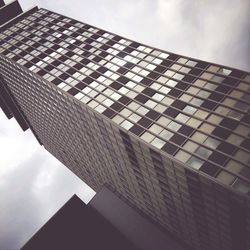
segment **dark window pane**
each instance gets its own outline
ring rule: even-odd
[[[232,155],[232,154],[236,149],[237,147],[231,144],[226,142],[222,142],[217,149],[221,151],[230,155]]]
[[[222,166],[223,166],[223,165],[227,160],[228,159],[230,158],[218,152],[213,152],[209,158],[207,159],[210,160]]]
[[[178,132],[183,134],[184,135],[189,136],[193,133],[194,129],[191,127],[186,125],[182,125],[180,129],[179,128]]]
[[[183,146],[183,144],[186,140],[187,139],[183,136],[176,134],[175,135],[171,137],[170,141],[171,141],[181,146],[182,144]]]
[[[162,147],[162,151],[163,150],[171,155],[174,155],[178,148],[178,147],[168,142],[166,142],[164,146]]]
[[[222,139],[228,139],[226,138],[230,135],[230,131],[227,130],[219,127],[217,127],[213,130],[212,134]]]
[[[141,127],[142,126],[135,125],[129,130],[129,131],[133,133],[138,136],[139,136],[146,130]]]
[[[200,170],[205,173],[211,176],[216,176],[216,175],[220,169],[220,168],[213,164],[209,162],[203,162],[205,163],[201,166]]]

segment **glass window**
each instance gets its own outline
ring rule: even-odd
[[[199,147],[196,151],[195,153],[201,157],[205,159],[209,159],[208,158],[212,153],[212,151],[207,149],[203,147]]]
[[[170,54],[164,53],[160,53],[159,56],[160,57],[164,59],[166,59],[169,55]]]
[[[234,119],[239,120],[243,117],[243,114],[235,111],[234,110],[230,110],[228,114],[226,115],[229,117]]]
[[[179,160],[184,163],[188,162],[187,161],[191,156],[191,155],[182,150],[179,150],[175,156],[175,158]]]
[[[201,167],[204,162],[204,161],[201,160],[193,156],[187,161],[187,163],[188,165],[197,170]]]
[[[245,151],[239,149],[235,155],[234,154],[235,159],[236,159],[241,162],[245,163],[247,166],[250,162],[250,154]]]
[[[160,113],[163,113],[166,109],[166,107],[160,104],[157,104],[154,109],[156,111]]]
[[[209,134],[212,133],[215,128],[216,127],[209,124],[205,123],[203,124],[202,125],[199,129],[204,132]]]
[[[231,134],[227,139],[227,141],[236,146],[239,146],[243,140],[243,137],[233,134]]]
[[[84,96],[84,94],[80,92],[76,94],[75,97],[76,98],[79,100],[80,99]]]
[[[168,80],[169,79],[163,76],[162,76],[158,78],[157,81],[163,84],[167,82]]]
[[[217,115],[211,114],[207,120],[211,122],[212,123],[216,124],[216,125],[220,123],[222,121],[222,117],[221,117]]]
[[[141,92],[146,88],[140,85],[138,85],[134,87],[133,90],[137,92]]]
[[[210,73],[204,72],[201,76],[201,78],[208,80],[210,80],[214,75]]]
[[[126,128],[124,129],[129,130],[133,125],[133,123],[129,122],[131,121],[125,120],[120,124],[122,126],[120,127]]]
[[[116,124],[120,124],[123,120],[124,122],[124,118],[122,116],[118,115],[114,116],[112,119]]]
[[[190,118],[187,122],[186,124],[189,125],[194,128],[198,128],[202,122],[202,121],[199,120],[194,118]]]
[[[246,126],[242,125],[238,125],[235,131],[236,132],[243,136],[246,136],[244,137],[248,136],[248,135],[250,132],[250,128]]]
[[[221,142],[211,137],[208,137],[206,141],[204,142],[204,146],[205,145],[211,148],[216,149],[220,143]]]
[[[180,113],[180,115],[179,113],[175,119],[183,123],[186,123],[189,118],[190,117],[183,114]]]
[[[106,109],[107,108],[102,105],[97,105],[99,106],[95,107],[95,110],[100,113],[101,113],[106,110]]]
[[[163,116],[162,116],[157,120],[157,124],[158,123],[164,127],[168,127],[167,126],[171,121],[171,120]]]
[[[174,99],[173,99],[169,97],[164,97],[166,98],[162,99],[161,103],[165,104],[169,106],[174,102]]]
[[[219,71],[220,67],[214,65],[210,65],[207,70],[210,71],[214,72],[215,73]]]
[[[153,99],[159,102],[164,98],[164,95],[163,95],[156,93],[152,96],[152,100]]]
[[[152,145],[159,149],[160,149],[164,146],[165,142],[162,140],[158,138],[155,138],[151,143]]]
[[[146,106],[152,109],[157,105],[157,103],[151,100],[149,100],[145,103],[145,107]]]
[[[186,65],[193,67],[197,64],[197,62],[189,60],[189,61],[186,62]]]
[[[193,115],[197,109],[191,106],[187,105],[183,110],[185,112],[191,115]]]
[[[165,94],[165,95],[169,93],[171,90],[170,88],[163,86],[159,89],[160,92]]]
[[[180,124],[173,121],[171,122],[166,126],[172,130],[176,131],[182,126]]]
[[[159,134],[163,129],[163,128],[156,124],[153,124],[149,129],[149,131],[154,132],[152,133]]]
[[[229,185],[231,185],[235,179],[235,177],[231,174],[225,171],[221,171],[216,178],[217,179],[224,184]]]
[[[156,137],[151,134],[147,132],[144,133],[144,134],[140,136],[143,140],[147,142],[150,142]]]
[[[206,140],[207,136],[204,134],[199,132],[195,132],[193,136],[192,135],[192,139],[199,143],[201,143],[201,144]]]
[[[183,148],[192,153],[193,152],[198,148],[198,144],[195,143],[190,141],[188,141],[184,144]]]
[[[185,94],[184,94],[180,97],[180,101],[181,100],[185,102],[189,102],[192,98],[192,96]]]
[[[227,108],[220,106],[217,108],[216,108],[215,112],[224,116],[226,116],[230,110]]]
[[[134,113],[135,114],[131,114],[129,117],[130,120],[135,123],[139,121],[141,118],[142,117],[138,115]]]
[[[160,136],[165,140],[169,140],[174,134],[171,132],[165,129],[160,133]]]
[[[120,110],[120,114],[126,117],[130,116],[132,113],[132,111],[128,110],[130,109],[124,108],[121,112]]]
[[[135,111],[140,107],[142,106],[137,103],[133,101],[128,105],[129,108]],[[146,108],[146,112],[142,115],[145,115],[148,111]]]
[[[195,95],[199,92],[199,88],[193,87],[189,87],[186,92],[191,94]]]
[[[154,83],[150,86],[152,89],[159,90],[160,89],[162,85],[159,85],[161,84],[154,82],[156,83]]]
[[[202,90],[200,91],[199,91],[197,95],[202,98],[206,99],[210,94],[211,93],[203,90]]]
[[[140,106],[142,107],[138,108],[137,112],[142,115],[145,115],[149,110],[147,108]]]
[[[189,102],[195,106],[199,106],[197,107],[201,106],[204,101],[200,99],[194,97],[194,98]]]
[[[209,113],[205,111],[200,109],[201,110],[199,110],[193,115],[196,116],[197,118],[204,119],[202,120],[206,119]]]
[[[235,183],[234,182],[233,187],[239,191],[244,194],[249,194],[250,190],[250,184],[242,180],[238,179],[237,179]]]

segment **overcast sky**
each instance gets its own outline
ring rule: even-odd
[[[191,1],[183,0],[93,0],[89,1],[81,0],[37,0],[19,0],[24,10],[34,5],[54,11],[141,42],[173,52],[249,71],[250,67],[250,8],[248,0],[195,0]],[[0,112],[0,216],[0,250],[18,249],[76,192],[85,202],[89,201],[94,194],[92,190],[86,187],[82,182],[41,147],[37,142],[30,131],[23,132],[18,126],[14,119],[9,120]]]

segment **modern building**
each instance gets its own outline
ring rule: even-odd
[[[30,127],[40,144],[89,185],[98,192],[106,182],[142,213],[163,228],[196,249],[250,249],[250,154],[250,108],[250,74],[240,70],[179,55],[142,44],[101,29],[44,9],[34,7],[1,26],[0,58],[1,90],[1,107],[8,117],[14,116],[24,130]]]
[[[91,207],[85,204],[75,195],[27,242],[21,249],[24,250],[38,250],[42,249],[53,250],[84,249],[89,250],[99,250],[104,249],[115,250],[119,249],[124,250],[139,250],[115,228]]]
[[[67,249],[106,250],[150,250],[154,249],[161,250],[188,250],[189,248],[171,236],[166,234],[158,228],[158,226],[151,222],[137,211],[129,206],[126,202],[107,186],[104,186],[98,194],[86,205],[75,195],[39,230],[31,238],[22,248],[22,250],[40,250],[38,249],[54,250],[58,249],[62,250]]]

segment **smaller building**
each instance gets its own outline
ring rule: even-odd
[[[88,205],[84,204],[82,200],[75,195],[31,238],[22,248],[22,250],[38,250],[42,249],[51,250],[77,249],[96,250],[184,250],[189,249],[177,241],[171,236],[164,233],[153,223],[123,201],[118,195],[114,193],[108,188],[104,187],[91,201]]]

